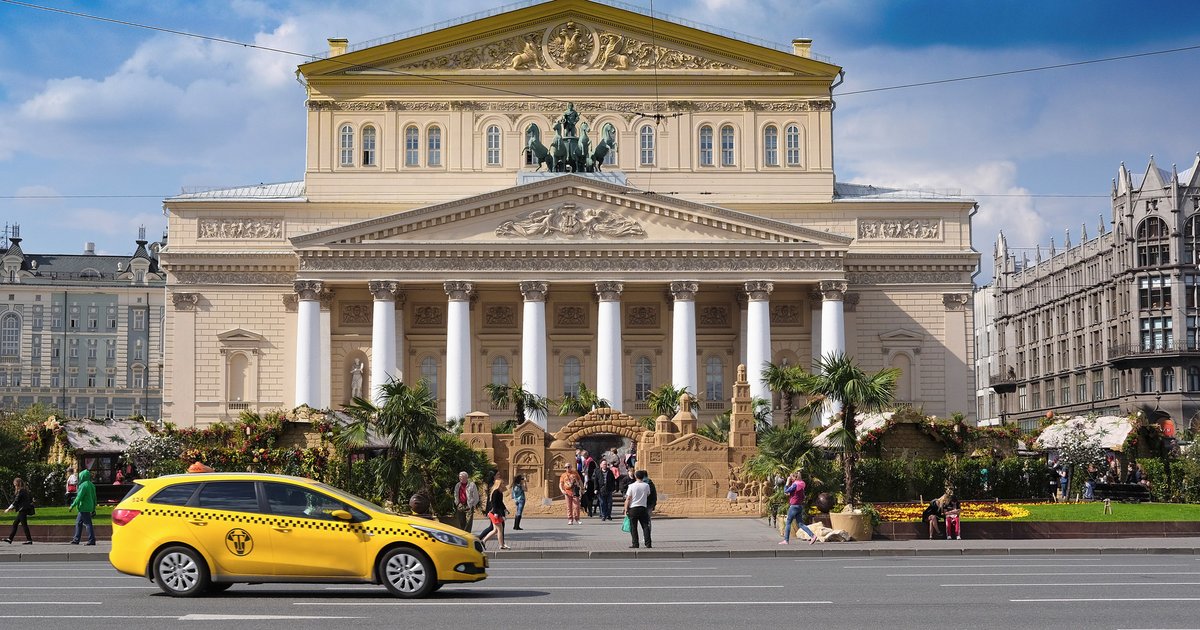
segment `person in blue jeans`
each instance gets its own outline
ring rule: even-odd
[[[92,546],[96,545],[93,518],[97,504],[95,487],[91,480],[91,474],[89,470],[85,469],[79,472],[79,485],[76,497],[69,509],[78,511],[74,534],[70,544],[79,544],[85,527],[89,538],[86,545]]]
[[[788,498],[789,507],[785,524],[784,539],[778,544],[785,545],[789,544],[792,524],[794,521],[800,530],[804,531],[809,537],[809,543],[814,544],[817,539],[813,532],[803,522],[802,517],[805,504],[805,493],[806,485],[801,476],[801,471],[797,471],[787,478],[784,491]]]
[[[523,475],[517,475],[514,479],[510,493],[515,505],[515,519],[514,530],[521,530],[524,529],[520,526],[524,507],[526,502],[524,485],[525,479]]]

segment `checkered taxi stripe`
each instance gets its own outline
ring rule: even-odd
[[[279,516],[253,513],[218,511],[198,511],[194,509],[162,507],[148,507],[140,512],[144,515],[168,518],[182,518],[187,520],[210,521],[221,521],[233,524],[257,524],[280,528],[337,531],[346,531],[357,534],[371,534],[430,541],[435,541],[432,536],[422,531],[408,527],[390,526],[378,526],[366,524]]]

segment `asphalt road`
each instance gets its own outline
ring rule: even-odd
[[[16,563],[0,566],[0,628],[150,628],[175,627],[234,628],[322,629],[334,627],[513,628],[735,628],[773,627],[900,628],[1200,628],[1200,557],[1188,555],[1078,555],[717,559],[629,559],[495,560],[489,580],[470,586],[448,585],[430,599],[412,602],[392,598],[379,586],[278,585],[236,586],[222,595],[190,600],[170,599],[144,579],[120,575],[103,563]]]

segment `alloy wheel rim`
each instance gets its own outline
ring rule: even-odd
[[[428,577],[424,567],[418,558],[411,554],[402,553],[389,558],[385,570],[388,581],[399,591],[409,593],[418,591],[426,582]]]
[[[173,552],[164,556],[159,565],[159,572],[164,583],[173,590],[179,592],[185,592],[193,588],[199,580],[199,573],[198,566],[192,558],[185,554],[178,552]]]

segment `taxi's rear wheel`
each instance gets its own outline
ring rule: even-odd
[[[162,591],[169,595],[177,597],[191,597],[200,595],[209,590],[210,580],[208,569],[202,556],[190,548],[179,546],[172,546],[164,549],[156,555],[153,563],[155,581]]]
[[[437,582],[433,565],[425,554],[413,548],[399,547],[386,552],[380,560],[379,569],[381,580],[389,591],[394,595],[405,598],[420,598],[432,592]]]

